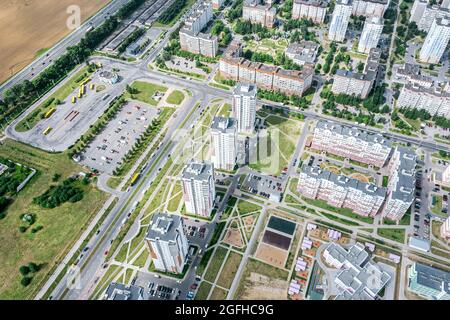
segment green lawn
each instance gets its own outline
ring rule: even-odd
[[[212,286],[210,283],[203,281],[200,285],[197,291],[195,298],[195,300],[206,300],[210,291],[212,287]]]
[[[378,234],[379,235],[385,238],[393,240],[400,243],[404,243],[405,239],[405,230],[403,229],[394,229],[382,228],[378,228],[377,232]]]
[[[252,212],[261,210],[261,207],[252,203],[243,200],[239,200],[237,207],[239,211],[239,214],[242,215]]]
[[[214,231],[213,235],[210,241],[209,246],[212,246],[217,243],[224,228],[226,223],[224,220],[223,222],[219,222],[216,227]]]
[[[182,188],[180,184],[178,182],[173,188],[169,203],[167,209],[172,212],[175,212],[178,208],[183,195],[182,192]]]
[[[210,298],[210,300],[225,300],[227,295],[227,291],[224,290],[218,287],[215,287],[212,292]]]
[[[131,94],[126,91],[125,97],[140,101],[155,106],[159,103],[152,97],[158,92],[162,93],[167,91],[167,87],[161,86],[153,83],[141,81],[135,81],[131,86],[131,88],[137,90],[137,94]]]
[[[185,99],[185,95],[181,91],[177,90],[175,90],[167,97],[166,102],[168,103],[176,105],[180,105],[184,100]]]
[[[213,249],[208,249],[210,250],[206,250],[203,255],[197,268],[196,274],[198,275],[202,275],[212,255],[213,251]]]
[[[229,117],[231,116],[232,108],[230,104],[229,103],[225,103],[219,111],[217,115],[217,116],[224,117]]]
[[[284,53],[285,49],[288,45],[288,40],[284,39],[281,39],[275,40],[268,38],[266,38],[259,41],[253,40],[251,40],[246,42],[246,47],[251,50],[256,52],[265,53],[272,55],[274,58],[279,54]]]
[[[204,279],[213,283],[220,269],[225,258],[225,256],[228,250],[226,248],[219,246],[214,254],[210,264],[204,276]]]
[[[226,288],[230,288],[242,259],[242,255],[239,254],[231,251],[224,265],[223,270],[220,275],[217,281],[217,284],[222,287]]]
[[[382,185],[383,187],[387,187],[388,183],[388,181],[389,177],[387,176],[383,176],[382,181]]]
[[[101,208],[109,195],[98,190],[91,184],[86,186],[80,185],[84,192],[84,196],[81,201],[74,203],[66,203],[53,209],[44,209],[32,203],[32,199],[47,190],[50,185],[59,183],[73,174],[82,171],[82,167],[69,160],[67,153],[59,153],[51,154],[12,140],[6,139],[0,147],[0,156],[10,159],[34,168],[38,170],[38,174],[17,196],[6,212],[6,217],[0,221],[0,263],[1,267],[0,272],[0,299],[29,299],[33,298],[51,270],[64,256],[81,234],[87,224]],[[36,274],[28,287],[21,286],[20,281],[21,277],[18,270],[21,265],[27,264],[32,261],[42,266],[41,270]],[[26,233],[19,233],[18,228],[22,224],[19,217],[23,213],[34,213],[38,219],[32,227],[43,226],[42,230],[34,234],[28,229]],[[55,173],[61,174],[61,178],[55,183],[51,181]]]
[[[431,211],[435,214],[441,216],[443,215],[442,211],[442,207],[443,197],[435,194],[436,195],[432,195],[432,202]]]

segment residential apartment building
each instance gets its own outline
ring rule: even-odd
[[[396,83],[409,84],[419,86],[427,88],[431,88],[433,84],[433,80],[430,76],[422,75],[420,72],[420,65],[414,64],[406,63],[402,65],[394,65],[393,70],[394,76],[393,74],[392,81]]]
[[[440,234],[442,238],[446,240],[448,242],[450,242],[450,217],[447,217],[447,218],[441,226],[440,230]],[[450,169],[450,166],[449,167]]]
[[[362,216],[375,216],[379,211],[384,201],[386,193],[386,189],[375,185],[361,182],[358,180],[349,178],[343,175],[338,175],[328,171],[315,167],[304,165],[300,174],[297,189],[299,193],[308,198],[322,200],[334,207],[351,209],[355,213]]]
[[[259,4],[259,0],[244,0],[243,9],[242,19],[248,21],[252,23],[259,24],[268,28],[272,28],[275,21],[276,9],[269,4]]]
[[[153,263],[156,269],[165,272],[178,273],[182,273],[184,266],[185,266],[189,248],[188,241],[184,232],[183,219],[177,215],[170,215],[163,213],[155,213],[152,217],[145,239],[147,243]]]
[[[376,48],[381,37],[382,32],[384,23],[382,18],[378,17],[370,17],[366,19],[364,26],[358,46],[358,51],[364,53],[369,53],[372,48]]]
[[[423,45],[419,55],[419,60],[423,62],[430,63],[434,64],[439,63],[446,48],[450,39],[450,18],[436,18],[433,22],[429,31],[426,37]]]
[[[343,42],[345,38],[346,32],[351,14],[352,14],[352,4],[351,0],[337,0],[335,6],[332,16],[328,34],[328,39],[332,41]]]
[[[292,19],[299,19],[303,18],[311,20],[315,23],[323,23],[326,15],[327,7],[327,2],[322,0],[294,0],[293,4],[292,13]]]
[[[216,10],[221,8],[225,1],[223,0],[212,0],[212,8]]]
[[[309,89],[312,83],[314,72],[313,66],[309,64],[305,64],[301,70],[285,70],[279,67],[256,62],[252,62],[243,58],[238,56],[238,51],[228,52],[219,60],[219,69],[221,76],[227,79],[231,79],[237,81],[255,84],[261,89],[279,91],[289,95],[302,95],[305,91]]]
[[[381,55],[380,49],[375,48],[371,48],[362,74],[357,72],[356,72],[339,69],[337,70],[333,80],[331,91],[336,94],[341,94],[354,95],[364,99],[369,95],[376,81],[379,67],[378,63]]]
[[[210,57],[216,57],[218,50],[218,37],[203,33],[201,31],[213,17],[212,4],[211,2],[206,2],[204,3],[200,3],[189,18],[184,23],[184,27],[179,31],[181,49],[192,53],[199,54]]]
[[[215,168],[229,171],[233,170],[236,164],[237,150],[237,122],[235,118],[215,117],[211,127],[211,141],[212,151],[211,160]]]
[[[398,108],[406,108],[425,109],[432,115],[436,114],[447,117],[450,117],[450,93],[439,87],[429,87],[431,88],[424,87],[414,84],[407,84],[402,88],[396,104]]]
[[[315,127],[311,148],[322,151],[327,152],[343,157],[378,167],[383,167],[387,161],[391,152],[391,144],[381,135],[377,134],[373,134],[357,129],[327,121],[319,121]]]
[[[417,25],[419,30],[427,32],[429,31],[431,27],[434,20],[438,18],[450,18],[450,10],[444,5],[438,6],[440,5],[429,5],[427,0],[415,0],[412,8],[409,22],[415,22]]]
[[[192,160],[184,169],[182,173],[183,198],[184,198],[187,213],[205,217],[209,217],[213,208],[215,196],[214,171],[214,167],[210,162],[204,161],[198,161]]]
[[[240,83],[235,86],[233,91],[232,112],[233,116],[237,121],[237,129],[238,133],[252,134],[254,130],[256,117],[257,88],[254,84],[248,84]]]
[[[379,18],[383,17],[386,10],[389,4],[389,0],[353,0],[352,5],[352,14],[357,16],[374,17],[379,17]]]
[[[285,51],[285,55],[289,58],[295,63],[299,65],[314,64],[316,60],[319,46],[316,42],[302,40],[298,43],[293,43],[289,44]]]
[[[323,256],[327,264],[342,271],[338,272],[333,281],[340,293],[335,297],[335,300],[373,300],[377,299],[379,294],[391,279],[391,275],[384,271],[379,264],[371,261],[365,248],[361,243],[357,243],[346,249],[340,245],[333,242],[330,242],[323,251]]]
[[[415,185],[415,169],[417,161],[417,155],[412,151],[404,147],[397,146],[394,151],[388,165],[389,177],[387,189],[387,196],[386,201],[382,210],[382,216],[391,220],[399,222],[412,204],[414,199]]]
[[[450,272],[435,268],[415,261],[409,269],[408,289],[414,293],[428,300],[450,300]]]

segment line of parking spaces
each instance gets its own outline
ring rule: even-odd
[[[130,151],[137,140],[145,131],[153,119],[157,114],[157,110],[144,104],[132,101],[134,102],[127,102],[122,108],[103,130],[85,149],[81,154],[81,163],[89,167],[108,174],[112,174],[116,167],[122,164],[123,157]]]

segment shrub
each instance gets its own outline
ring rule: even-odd
[[[23,226],[20,226],[19,229],[20,234],[21,233],[25,233],[27,231],[27,227]]]
[[[37,263],[30,262],[28,265],[29,269],[32,273],[35,273],[39,271],[40,269],[39,265],[35,264]]]
[[[23,277],[21,280],[21,285],[25,287],[27,287],[31,282],[32,278],[30,277]]]
[[[31,270],[30,270],[29,266],[23,265],[19,268],[19,272],[24,276],[28,275],[29,274]]]

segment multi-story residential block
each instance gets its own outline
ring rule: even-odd
[[[213,208],[215,196],[214,171],[214,167],[210,162],[204,161],[197,161],[193,160],[183,169],[182,176],[183,196],[185,203],[187,212],[193,214],[205,217],[209,217]]]
[[[415,261],[409,269],[408,289],[414,293],[426,299],[433,300],[450,300],[450,272],[435,268]]]
[[[253,133],[255,125],[256,113],[257,89],[255,85],[249,84],[240,83],[235,86],[233,92],[232,113],[234,118],[237,119],[237,128],[239,133],[249,134]]]
[[[364,131],[358,129],[340,125],[329,121],[319,121],[316,126],[311,146],[314,149],[331,153],[340,156],[379,167],[383,167],[387,161],[391,152],[391,144],[382,135],[376,134],[370,134]]]
[[[433,78],[429,76],[423,75],[420,72],[420,65],[414,64],[406,63],[402,65],[394,65],[393,70],[394,76],[393,74],[392,81],[394,82],[404,84],[409,84],[423,87],[427,88],[431,88],[433,84]]]
[[[180,43],[181,49],[192,53],[199,54],[209,57],[216,57],[218,50],[218,39],[216,36],[212,36],[208,34],[200,33],[195,33],[191,31],[186,29],[182,29],[179,33],[180,37]]]
[[[427,35],[419,55],[419,60],[423,62],[430,63],[439,63],[446,48],[450,39],[450,18],[435,18]]]
[[[406,84],[401,90],[397,103],[397,108],[406,108],[425,109],[432,115],[436,114],[441,116],[450,117],[450,93],[438,87],[433,87],[429,88],[420,86],[415,84],[414,85]]]
[[[294,0],[292,12],[292,18],[297,19],[304,18],[312,20],[315,23],[323,23],[326,15],[327,6],[327,2],[322,0]]]
[[[143,300],[143,294],[144,290],[142,287],[133,285],[127,285],[115,282],[111,282],[107,288],[103,297],[103,300],[113,300],[117,301],[132,300]]]
[[[260,88],[267,90],[273,90],[282,92],[289,95],[302,95],[305,91],[309,89],[312,83],[314,72],[313,66],[306,63],[300,71],[294,70],[285,70],[279,67],[268,65],[262,63],[252,62],[243,58],[239,57],[238,51],[230,52],[229,49],[219,61],[219,69],[220,73],[224,78],[242,82],[251,83],[255,84]]]
[[[152,217],[145,240],[147,242],[152,260],[156,269],[166,272],[177,273],[182,273],[187,258],[189,245],[183,227],[183,219],[177,215],[170,215],[162,213],[155,213]]]
[[[218,10],[216,9],[220,9],[222,6],[224,2],[224,0],[212,0],[212,8]]]
[[[433,183],[437,184],[447,188],[450,188],[450,165],[448,165],[444,170],[444,171],[433,170],[432,173],[432,179]]]
[[[328,39],[332,41],[343,42],[345,38],[346,32],[351,14],[352,14],[352,4],[351,0],[337,0],[335,6],[332,16],[328,34]]]
[[[389,4],[389,0],[353,0],[352,5],[352,14],[357,16],[374,17],[383,17],[384,13],[387,8]]]
[[[450,9],[450,0],[443,0],[441,4],[441,8],[448,9]]]
[[[376,48],[372,48],[369,53],[363,73],[360,73],[339,69],[336,72],[331,90],[334,94],[341,94],[354,95],[364,99],[368,96],[374,85],[377,77],[379,66],[378,62],[380,58],[381,54],[380,50]]]
[[[387,284],[391,280],[391,276],[387,272],[383,270],[379,264],[370,261],[369,256],[365,248],[361,243],[357,243],[346,249],[340,245],[331,241],[325,248],[323,252],[323,256],[327,264],[335,268],[342,270],[334,277],[334,282],[339,292],[335,299],[338,300],[375,300],[380,292]]]
[[[202,33],[201,31],[213,17],[212,4],[211,2],[206,2],[204,3],[200,3],[189,18],[185,22],[183,28],[179,31],[181,49],[192,53],[199,54],[210,57],[216,57],[218,50],[218,37]]]
[[[211,127],[211,138],[212,152],[211,159],[216,169],[221,169],[229,171],[233,170],[236,164],[237,150],[237,122],[235,118],[215,117]]]
[[[252,23],[259,24],[266,27],[271,28],[273,27],[275,21],[276,9],[269,4],[259,4],[259,0],[244,0],[243,8],[243,12],[242,19],[248,21]]]
[[[383,27],[383,19],[378,17],[371,17],[366,19],[364,26],[358,46],[358,52],[369,53],[372,48],[376,48],[380,39],[382,33]]]
[[[417,155],[409,149],[399,146],[397,146],[394,151],[388,165],[389,177],[387,189],[387,197],[382,212],[382,216],[391,220],[399,222],[413,202],[415,189],[415,170],[417,159]]]
[[[357,180],[349,178],[343,175],[338,175],[328,171],[315,167],[304,165],[299,176],[298,189],[299,193],[306,197],[326,201],[329,205],[340,208],[347,208],[362,216],[375,216],[379,211],[384,201],[386,193],[386,188],[380,188],[373,184],[364,183]]]
[[[447,217],[447,218],[441,226],[440,230],[440,234],[442,238],[446,240],[448,242],[450,242],[450,217]],[[450,169],[450,166],[449,167]]]
[[[285,55],[298,65],[313,64],[315,63],[319,47],[319,46],[316,42],[302,40],[298,43],[291,43],[285,50]]]
[[[438,6],[440,5],[429,5],[427,0],[415,0],[411,12],[410,18],[410,22],[415,22],[417,25],[419,30],[427,32],[429,31],[431,27],[434,20],[438,18],[445,18],[450,19],[450,10],[444,5]]]

